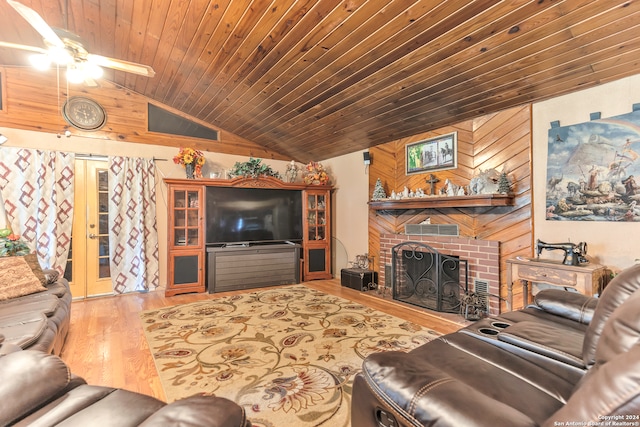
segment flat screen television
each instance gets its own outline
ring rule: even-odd
[[[303,239],[302,222],[302,192],[298,190],[220,187],[207,187],[206,194],[206,241],[207,245],[232,244],[261,243],[286,241],[299,242]]]

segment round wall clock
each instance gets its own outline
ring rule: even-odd
[[[100,129],[106,122],[106,113],[102,106],[95,101],[91,99],[83,97],[70,97],[65,103],[63,107],[63,115],[66,121],[72,126],[81,130],[92,131]]]

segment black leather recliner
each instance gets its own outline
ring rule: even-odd
[[[569,421],[591,425],[614,419],[640,423],[640,403],[640,264],[624,271],[614,278],[598,300],[562,291],[543,291],[538,294],[535,306],[482,321],[461,331],[443,336],[408,353],[392,352],[372,354],[364,360],[362,373],[356,376],[353,389],[352,426],[552,426]],[[481,328],[492,330],[491,334],[482,333]]]
[[[0,360],[0,426],[10,425],[21,426],[31,425],[44,426],[76,426],[125,427],[129,426],[162,427],[176,425],[185,426],[251,427],[251,423],[246,419],[244,409],[231,401],[220,397],[206,396],[194,396],[168,404],[149,396],[120,389],[89,385],[81,378],[73,375],[63,361],[56,356],[35,350],[20,350],[6,354]]]

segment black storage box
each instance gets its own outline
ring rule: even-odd
[[[361,291],[365,291],[377,288],[377,272],[365,269],[355,268],[341,269],[341,285],[347,287]]]

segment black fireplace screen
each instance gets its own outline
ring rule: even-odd
[[[392,274],[391,281],[393,299],[441,312],[459,313],[461,309],[461,300],[468,290],[468,266],[467,261],[455,256],[441,254],[430,246],[417,242],[406,242],[392,247]]]

